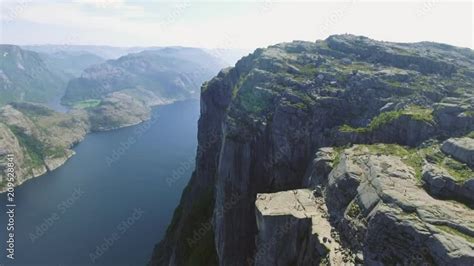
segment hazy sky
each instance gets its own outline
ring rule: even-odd
[[[438,0],[393,2],[389,1],[370,2],[357,0],[348,2],[335,1],[297,2],[287,2],[267,0],[255,2],[247,1],[186,1],[182,2],[160,1],[92,0],[53,1],[29,0],[1,0],[1,43],[26,44],[93,44],[123,46],[155,46],[176,45],[215,48],[254,48],[296,39],[312,41],[325,38],[331,34],[350,33],[367,36],[375,39],[400,42],[429,41],[443,42],[459,46],[474,48],[473,31],[473,1],[461,2],[445,2]]]

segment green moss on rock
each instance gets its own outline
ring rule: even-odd
[[[85,100],[77,102],[73,104],[73,107],[79,109],[84,109],[93,108],[99,106],[101,102],[101,100],[97,99],[87,99],[89,100]]]
[[[446,225],[437,225],[436,227],[441,230],[450,234],[453,235],[463,238],[469,242],[474,244],[474,237],[466,234],[458,230]]]
[[[338,130],[342,132],[365,133],[370,132],[380,128],[385,125],[403,116],[409,116],[412,120],[423,121],[429,123],[434,123],[434,119],[432,114],[433,110],[421,106],[411,105],[404,109],[399,110],[380,113],[380,114],[373,118],[367,127],[360,127],[356,128],[346,124],[342,125]]]
[[[359,145],[359,147],[367,147],[371,154],[380,155],[391,155],[400,157],[403,162],[413,168],[415,176],[418,180],[421,180],[422,172],[422,167],[424,163],[424,155],[419,150],[398,145],[399,144],[374,144],[370,145]]]
[[[42,142],[31,136],[25,133],[22,129],[15,126],[10,126],[10,130],[14,133],[18,140],[21,146],[25,149],[27,154],[30,159],[30,163],[32,167],[37,167],[43,165],[43,160],[45,151],[45,147]]]

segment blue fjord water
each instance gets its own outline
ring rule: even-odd
[[[6,226],[8,217],[5,212],[6,194],[0,194],[1,257],[0,264],[15,265],[145,265],[150,256],[154,246],[163,236],[184,188],[194,167],[194,159],[197,143],[197,122],[199,114],[199,101],[186,101],[156,108],[153,113],[153,118],[150,122],[126,128],[105,132],[89,134],[75,149],[76,153],[66,164],[52,172],[27,182],[16,189],[15,242],[15,261],[6,258]]]

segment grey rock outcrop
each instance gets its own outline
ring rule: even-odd
[[[400,157],[392,155],[374,155],[364,148],[358,148],[357,146],[344,152],[341,156],[341,161],[329,175],[329,181],[326,193],[326,203],[332,218],[339,221],[339,229],[342,235],[353,244],[355,249],[363,249],[365,263],[411,264],[433,263],[441,265],[451,264],[460,265],[468,265],[474,263],[474,244],[471,239],[474,235],[474,211],[462,204],[434,199],[418,185],[414,173],[414,169],[403,162]]]
[[[454,158],[465,163],[466,163],[472,167],[474,167],[474,138],[465,137],[463,138],[452,138],[447,140],[442,144],[441,149],[444,153],[448,154]]]
[[[303,186],[311,188],[316,189],[316,193],[320,193],[321,187],[327,185],[327,176],[333,168],[333,162],[337,153],[334,148],[329,147],[320,148],[316,153],[315,157],[311,164],[308,168],[308,172],[305,175]]]
[[[258,194],[256,202],[256,212],[258,232],[257,239],[257,249],[253,265],[317,265],[321,263],[329,263],[333,265],[341,265],[355,261],[355,256],[341,246],[338,236],[334,233],[334,229],[329,222],[327,210],[323,199],[314,197],[313,191],[306,189],[299,189],[274,193]]]
[[[423,168],[422,177],[424,182],[424,186],[427,191],[434,196],[443,199],[452,199],[460,201],[465,203],[474,208],[474,178],[467,180],[463,182],[456,182],[454,178],[445,170],[432,164],[426,163]]]
[[[474,211],[460,203],[435,199],[420,187],[415,176],[415,170],[397,155],[375,154],[366,146],[357,146],[341,151],[337,160],[326,154],[333,149],[323,148],[318,152],[314,162],[331,161],[335,164],[331,171],[314,184],[323,191],[319,196],[309,189],[292,190],[273,193],[258,194],[256,202],[257,236],[257,248],[255,265],[316,265],[323,263],[334,265],[361,263],[369,265],[400,264],[471,265],[474,261]],[[424,175],[439,170],[428,164],[424,169]],[[305,263],[301,261],[308,253],[308,249],[314,257]],[[314,163],[308,168],[319,168],[318,163]],[[311,232],[308,231],[310,218],[312,226]],[[316,171],[308,169],[310,173]],[[301,239],[295,243],[294,239]]]
[[[461,100],[455,99],[451,102],[436,103],[434,106],[434,115],[441,129],[448,133],[445,134],[457,136],[462,135],[466,132],[473,131],[474,129],[474,116],[469,114],[469,109],[472,114],[473,104],[471,103],[467,104],[463,104]]]

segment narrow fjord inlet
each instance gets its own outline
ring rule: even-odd
[[[182,190],[188,181],[194,166],[196,147],[197,119],[199,115],[199,101],[191,100],[155,108],[151,121],[118,130],[91,134],[75,148],[76,154],[63,166],[39,178],[32,179],[15,190],[17,200],[16,215],[15,259],[13,265],[98,265],[145,265],[151,255],[152,249],[157,240],[162,238],[174,209],[177,205]],[[0,204],[5,207],[6,197],[5,192],[1,197]],[[0,220],[7,221],[7,215],[3,211],[0,215]],[[2,252],[6,249],[6,244],[4,240],[0,244]]]

